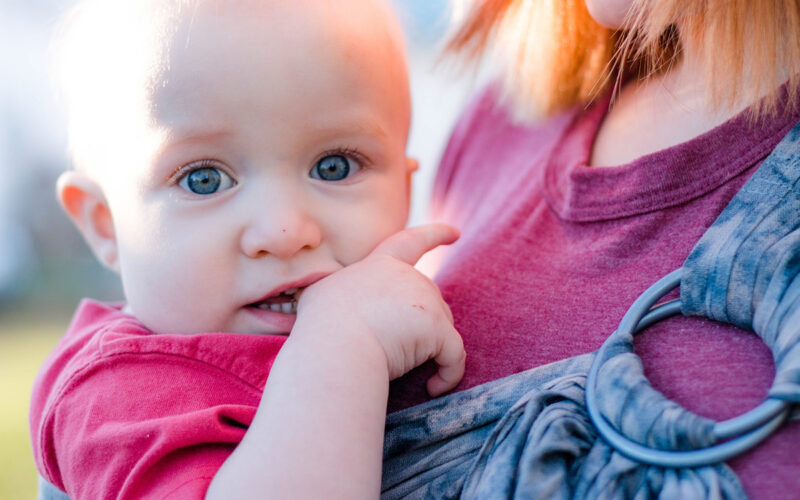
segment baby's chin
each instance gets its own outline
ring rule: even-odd
[[[167,324],[163,324],[157,321],[144,319],[136,313],[130,304],[126,302],[121,309],[121,312],[133,316],[149,330],[154,333],[159,334],[186,335],[194,335],[218,333],[256,335],[267,335],[288,336],[296,320],[296,314],[288,314],[244,306],[227,324],[222,324],[217,327],[200,326],[191,324],[175,324],[173,320]]]

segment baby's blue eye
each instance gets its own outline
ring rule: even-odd
[[[203,195],[207,195],[215,193],[219,191],[231,188],[235,185],[235,181],[225,172],[215,167],[201,167],[193,170],[180,179],[179,184],[182,188],[196,194]]]
[[[341,155],[330,155],[319,160],[311,170],[310,175],[313,178],[328,181],[337,181],[342,180],[351,175],[351,170],[355,173],[358,169],[357,165],[352,166],[349,160],[345,157]]]

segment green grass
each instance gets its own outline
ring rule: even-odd
[[[60,321],[35,319],[6,321],[0,316],[0,499],[36,499],[36,475],[29,438],[27,418],[31,387],[39,367],[64,331],[66,323]]]

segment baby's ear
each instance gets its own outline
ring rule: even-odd
[[[407,171],[409,176],[419,169],[419,163],[417,159],[408,157],[406,159]]]
[[[102,190],[98,184],[82,171],[67,171],[60,176],[57,182],[57,196],[64,210],[80,231],[88,244],[100,262],[115,272],[119,272],[118,249],[111,213]]]
[[[407,175],[407,182],[406,186],[407,194],[406,193],[407,200],[410,205],[411,199],[412,174],[418,170],[419,166],[418,159],[406,157]]]

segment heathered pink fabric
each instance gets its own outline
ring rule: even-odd
[[[689,142],[639,158],[628,165],[609,168],[587,167],[591,145],[607,108],[607,101],[531,126],[515,126],[491,87],[473,103],[456,127],[441,163],[434,191],[434,218],[457,225],[463,233],[459,241],[448,249],[436,280],[453,311],[456,327],[463,336],[468,357],[466,374],[457,391],[527,369],[595,350],[613,330],[632,301],[654,281],[680,266],[696,242],[762,161],[799,119],[798,113],[752,126],[744,114]],[[656,325],[638,336],[635,349],[642,358],[649,381],[667,396],[703,416],[725,420],[761,403],[774,376],[771,353],[755,334],[703,319],[678,317]],[[753,499],[797,498],[800,487],[800,424],[789,424],[758,449],[729,462]],[[389,403],[392,410],[425,401],[423,380],[432,372],[427,365],[393,384]]]

